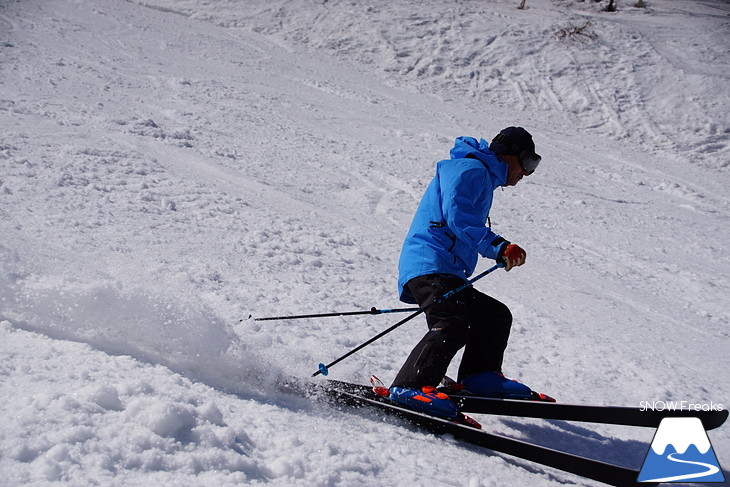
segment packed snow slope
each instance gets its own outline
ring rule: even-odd
[[[506,125],[522,125],[533,133],[544,164],[520,185],[496,193],[491,219],[494,230],[528,250],[525,267],[493,273],[476,286],[511,306],[515,319],[504,372],[565,402],[638,406],[642,400],[730,404],[730,261],[728,257],[730,165],[730,4],[717,0],[655,0],[642,10],[620,1],[618,13],[607,13],[595,2],[527,0],[527,9],[517,10],[518,0],[410,1],[220,0],[4,0],[0,2],[0,426],[0,477],[3,485],[424,485],[514,486],[595,485],[575,476],[435,437],[393,421],[386,423],[365,412],[352,414],[276,391],[278,375],[304,377],[395,322],[393,315],[262,322],[247,317],[397,307],[396,266],[400,245],[423,190],[458,135],[490,138]],[[639,469],[649,447],[653,430],[485,417],[479,418],[488,430]],[[364,382],[372,372],[389,382],[426,327],[418,318],[331,369],[331,378]],[[708,433],[721,465],[730,465],[730,426]]]

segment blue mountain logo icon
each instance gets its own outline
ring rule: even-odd
[[[638,478],[638,482],[725,482],[724,477],[706,432],[700,420],[692,417],[680,417],[676,418],[664,418],[658,428]]]

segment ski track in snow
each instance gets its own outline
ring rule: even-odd
[[[509,273],[494,273],[477,285],[512,307],[515,322],[504,371],[563,402],[636,405],[645,400],[727,401],[730,273],[727,251],[730,129],[728,123],[728,4],[670,1],[608,15],[596,5],[530,0],[524,12],[508,1],[440,3],[403,0],[387,5],[329,1],[214,2],[153,0],[144,2],[29,0],[0,3],[0,407],[6,420],[0,430],[0,476],[7,485],[170,485],[347,485],[420,484],[424,478],[448,485],[593,485],[573,476],[421,433],[416,428],[373,421],[366,413],[345,414],[274,390],[278,374],[303,377],[394,323],[390,315],[258,323],[245,317],[395,307],[397,253],[415,207],[439,160],[459,134],[489,138],[505,125],[523,125],[533,132],[544,166],[517,188],[496,192],[491,218],[494,230],[528,249],[528,265]],[[651,430],[483,417],[487,429],[638,469],[652,438]],[[389,381],[426,327],[415,320],[333,368],[333,378],[364,382],[372,372]],[[721,465],[730,463],[730,433],[724,427],[709,434]],[[557,30],[589,21],[593,37],[557,38]]]

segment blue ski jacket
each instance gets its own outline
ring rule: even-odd
[[[436,174],[424,193],[408,232],[400,254],[398,286],[401,300],[408,303],[416,303],[405,284],[413,278],[429,274],[448,274],[457,276],[465,280],[474,272],[479,255],[497,260],[500,250],[509,243],[487,227],[487,220],[492,203],[494,190],[506,182],[508,165],[497,158],[488,148],[489,142],[469,137],[458,137],[450,153],[450,158],[437,163]]]

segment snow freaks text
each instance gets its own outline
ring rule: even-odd
[[[722,404],[711,402],[709,404],[705,403],[694,403],[686,400],[678,401],[640,401],[640,411],[654,410],[657,411],[676,411],[680,410],[689,411],[721,411],[726,408]]]

